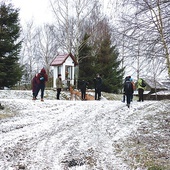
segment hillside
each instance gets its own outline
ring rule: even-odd
[[[19,170],[23,169],[28,170],[94,170],[131,170],[135,169],[140,170],[170,170],[170,116],[170,104],[169,100],[159,101],[155,101],[133,102],[129,110],[126,105],[119,100],[108,100],[103,97],[101,101],[76,101],[64,100],[70,95],[67,93],[62,93],[63,100],[59,100],[55,100],[55,91],[46,91],[44,102],[31,100],[31,91],[20,91],[0,90],[0,102],[4,109],[0,111],[0,170]]]

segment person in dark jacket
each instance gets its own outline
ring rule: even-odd
[[[62,79],[61,78],[61,74],[58,74],[58,78],[56,80],[57,94],[57,100],[60,100],[60,96],[61,90],[63,87]]]
[[[102,80],[100,76],[100,74],[97,74],[96,78],[94,78],[94,82],[95,92],[95,100],[100,100],[101,98],[101,94],[102,84]]]
[[[38,79],[37,78],[38,74],[35,74],[34,79],[33,77],[32,81],[31,85],[32,83],[32,88],[33,100],[36,100],[36,96],[38,87]]]
[[[46,74],[46,70],[43,68],[42,68],[40,73],[39,73],[37,77],[38,81],[38,87],[37,92],[35,97],[37,97],[37,96],[39,92],[40,89],[41,91],[41,101],[44,101],[44,92],[46,83],[48,80],[48,75]]]
[[[124,86],[127,80],[128,80],[132,77],[131,76],[127,76],[124,81],[123,87],[124,89]],[[126,99],[125,90],[123,93],[123,98],[122,102],[125,103],[125,97]]]
[[[130,77],[129,77],[124,84],[124,92],[126,96],[126,100],[128,108],[130,107],[131,98],[133,94],[134,90],[133,89],[133,85],[131,81],[130,82]]]
[[[80,83],[81,97],[82,100],[86,100],[86,87],[87,89],[88,82],[87,82],[84,80],[83,79]]]

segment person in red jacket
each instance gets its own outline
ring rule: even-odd
[[[37,96],[39,92],[40,89],[41,91],[41,101],[44,101],[44,92],[46,83],[48,80],[48,75],[46,74],[46,70],[43,68],[42,68],[40,73],[39,73],[37,77],[38,81],[38,87],[37,92],[35,97],[37,97]]]
[[[38,87],[38,79],[37,78],[38,74],[36,74],[32,80],[32,81],[31,85],[32,83],[32,88],[33,100],[36,100],[36,96]]]

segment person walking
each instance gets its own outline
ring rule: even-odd
[[[124,84],[123,85],[123,89],[124,87],[124,86],[127,80],[128,80],[132,77],[131,76],[127,76],[126,78],[125,76]],[[124,98],[126,98],[125,91],[123,91],[123,99],[122,101],[124,104],[126,99]]]
[[[33,78],[31,83],[32,87],[32,91],[33,99],[31,100],[36,100],[36,96],[38,88],[38,77],[37,79],[38,74],[35,74],[34,78]]]
[[[130,80],[130,76],[126,81],[124,85],[124,90],[126,97],[126,101],[128,109],[130,106],[131,98],[134,91],[133,88],[133,86]]]
[[[146,85],[144,82],[145,81],[141,78],[139,78],[137,82],[137,86],[139,99],[138,102],[142,101],[143,103],[144,99],[144,94],[143,96]]]
[[[96,78],[94,78],[94,82],[95,92],[95,100],[100,100],[101,98],[101,94],[102,84],[102,80],[99,73],[98,75],[97,73]]]
[[[38,87],[37,92],[35,97],[37,97],[38,94],[41,89],[41,101],[44,101],[44,92],[46,84],[46,83],[48,80],[48,74],[47,76],[46,71],[43,67],[37,77],[38,81]]]
[[[61,74],[58,74],[58,78],[56,80],[57,94],[57,100],[60,100],[61,89],[63,88],[62,77],[61,79]]]

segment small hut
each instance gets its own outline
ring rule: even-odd
[[[161,82],[157,82],[159,81],[153,79],[145,78],[144,81],[146,82],[147,88],[146,86],[147,90],[151,91],[149,93],[151,94],[157,92],[165,90],[167,90],[166,86],[164,86]]]
[[[78,64],[74,56],[70,53],[68,54],[61,54],[57,55],[57,57],[51,62],[50,66],[52,67],[53,73],[53,88],[56,88],[56,79],[58,78],[58,74],[61,74],[62,76],[63,84],[64,84],[66,88],[71,84],[74,85],[74,82],[75,66],[78,65]]]
[[[149,78],[143,78],[144,82],[145,80],[146,86],[144,93],[144,99],[149,100],[153,100],[157,99],[158,100],[165,99],[169,99],[170,97],[167,92],[168,88],[162,83],[156,80]],[[138,96],[138,93],[137,94]]]

